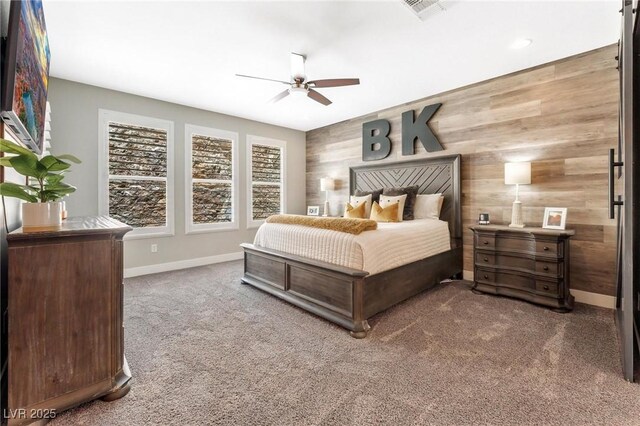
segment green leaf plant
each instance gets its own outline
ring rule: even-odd
[[[27,177],[29,184],[24,185],[8,182],[0,183],[0,195],[17,198],[29,202],[44,202],[57,201],[69,194],[76,192],[76,187],[63,183],[64,175],[69,169],[72,163],[78,164],[82,161],[72,155],[63,155],[57,156],[47,155],[39,159],[35,153],[13,142],[0,138],[0,152],[4,153],[4,157],[0,157],[0,166],[11,167],[18,173]]]

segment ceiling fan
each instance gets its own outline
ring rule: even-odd
[[[276,82],[288,85],[290,87],[272,98],[269,102],[273,103],[277,102],[291,94],[294,96],[306,96],[326,106],[332,103],[329,99],[314,89],[317,88],[324,88],[357,85],[361,83],[358,78],[327,79],[319,80],[307,80],[305,69],[305,56],[295,53],[291,53],[291,81],[278,80],[253,76],[238,74],[235,76]]]

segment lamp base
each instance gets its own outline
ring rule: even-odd
[[[514,201],[512,208],[512,215],[511,222],[508,227],[517,228],[524,228],[525,226],[522,220],[522,205],[520,201]]]
[[[329,215],[329,202],[327,201],[325,201],[324,206],[323,217],[328,217]]]

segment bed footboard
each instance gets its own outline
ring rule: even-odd
[[[362,304],[364,279],[368,274],[367,272],[303,258],[289,254],[248,244],[242,244],[244,251],[244,274],[241,280],[242,283],[251,285],[348,329],[359,337],[365,336],[369,326],[364,317]]]
[[[436,285],[443,279],[456,275],[462,271],[461,246],[438,255],[369,277],[368,272],[313,260],[249,244],[242,244],[244,251],[244,274],[240,282],[251,285],[314,314],[333,322],[349,330],[354,338],[365,338],[369,329],[368,318],[402,301]]]

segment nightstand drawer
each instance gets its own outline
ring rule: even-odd
[[[495,245],[497,250],[505,252],[510,252],[529,253],[533,254],[533,250],[535,249],[535,241],[531,238],[522,238],[518,236],[500,235],[500,237],[496,239]]]
[[[478,267],[487,266],[511,269],[517,269],[523,271],[528,271],[533,273],[535,270],[535,260],[529,257],[518,255],[515,256],[503,254],[499,252],[493,253],[477,251],[475,257],[475,263]]]
[[[496,286],[517,289],[528,290],[532,290],[536,287],[534,278],[523,274],[512,273],[504,271],[498,271],[494,272],[480,269],[476,269],[477,277],[475,277],[475,281],[490,283]]]
[[[548,256],[553,256],[562,257],[563,253],[562,252],[562,245],[556,242],[544,241],[536,241],[536,250],[537,254]]]
[[[536,273],[548,274],[556,276],[562,277],[563,269],[563,264],[558,262],[535,261],[535,269]]]
[[[489,266],[490,265],[495,265],[496,263],[496,257],[494,254],[482,253],[476,253],[475,260],[476,265],[480,266],[483,265]]]
[[[553,282],[538,280],[536,280],[536,290],[539,291],[555,295],[559,294],[558,293],[558,284],[557,282]]]
[[[480,249],[494,249],[495,247],[495,236],[493,235],[481,234],[476,234],[475,237],[475,247],[479,248]]]
[[[482,270],[476,270],[475,277],[474,277],[476,281],[482,281],[491,283],[495,283],[495,273],[490,271]]]

